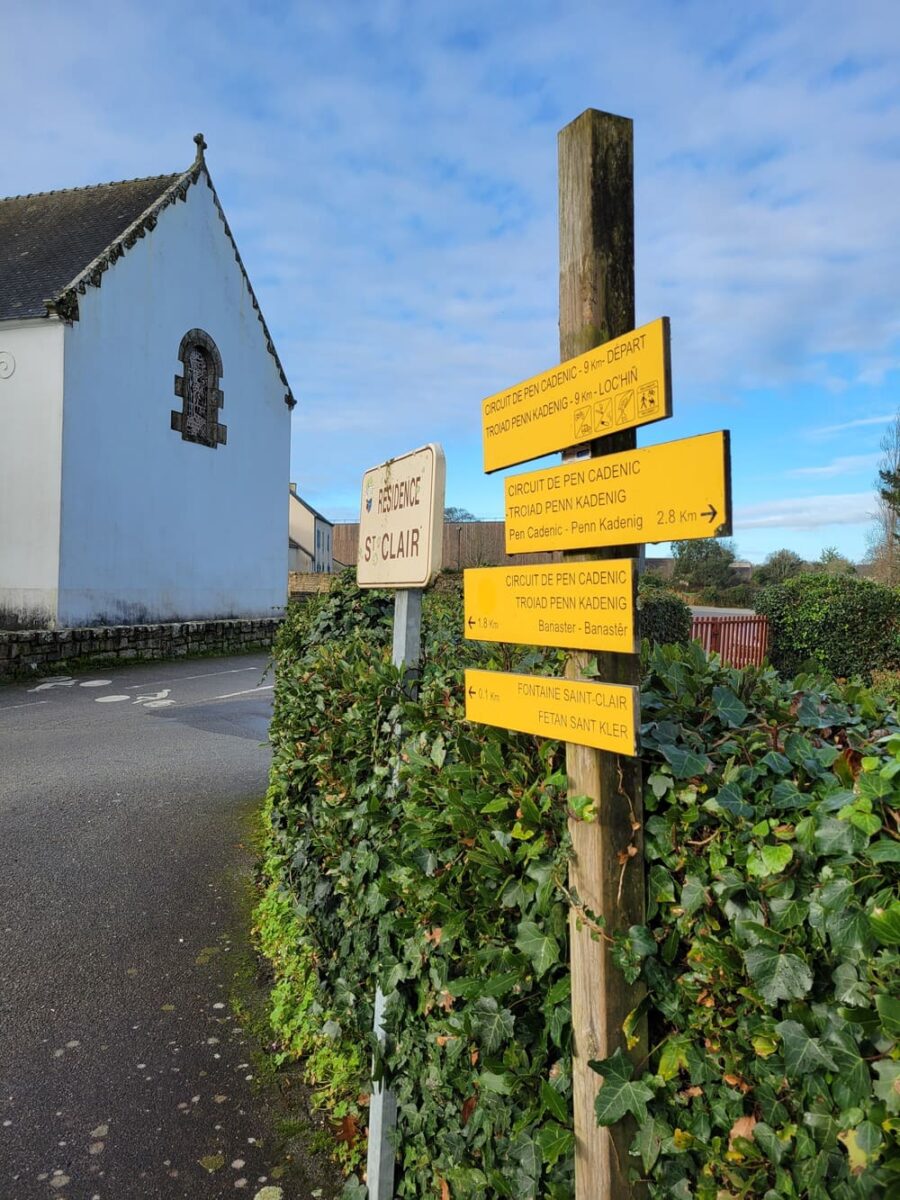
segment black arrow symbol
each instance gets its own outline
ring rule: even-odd
[[[474,617],[470,617],[467,622],[470,628],[476,623]]]
[[[717,511],[710,502],[709,509],[701,512],[700,515],[704,517],[708,517],[710,522],[714,520],[717,515]]]
[[[476,694],[476,690],[472,687],[468,688],[468,693],[469,697],[474,697]]]

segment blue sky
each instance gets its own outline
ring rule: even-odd
[[[672,324],[674,418],[639,432],[640,445],[728,427],[732,432],[736,548],[753,561],[784,545],[813,558],[828,544],[855,558],[864,554],[881,438],[900,407],[900,13],[896,0],[742,3],[645,0],[582,3],[362,0],[157,3],[0,0],[6,50],[0,88],[4,125],[0,195],[175,171],[189,165],[196,130],[206,134],[210,169],[295,392],[292,476],[312,503],[336,519],[355,515],[365,468],[430,440],[443,443],[448,461],[448,501],[488,518],[502,515],[502,483],[481,473],[480,399],[558,361],[556,134],[588,106],[630,116],[635,120],[637,324],[667,314]]]

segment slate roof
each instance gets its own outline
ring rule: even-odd
[[[0,200],[0,320],[47,316],[47,300],[56,301],[87,265],[96,259],[132,225],[181,177],[176,174],[4,199]]]
[[[78,299],[90,286],[100,286],[103,273],[154,227],[164,208],[185,197],[190,186],[205,178],[245,281],[271,354],[286,390],[285,400],[292,408],[295,401],[207,169],[203,152],[207,145],[199,133],[195,138],[198,153],[187,172],[0,199],[0,321],[46,317],[52,312],[69,321],[78,320]]]

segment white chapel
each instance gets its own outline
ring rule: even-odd
[[[186,172],[0,200],[0,628],[48,628],[281,615],[286,601],[291,391],[207,169],[203,136],[196,135],[196,157]]]

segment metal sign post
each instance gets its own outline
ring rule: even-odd
[[[416,697],[421,649],[422,598],[425,586],[440,572],[445,491],[445,459],[440,445],[432,444],[389,461],[367,471],[363,478],[357,575],[359,587],[395,588],[392,663],[404,672],[404,689],[411,698]],[[395,1095],[382,1083],[373,1083],[370,1095],[366,1182],[370,1200],[391,1200],[393,1195],[396,1148],[397,1103]],[[374,1033],[382,1046],[386,1041],[385,1016],[386,998],[380,987],[376,987],[374,1010]]]
[[[393,1195],[394,1169],[396,1150],[392,1137],[397,1122],[397,1107],[395,1095],[381,1083],[375,1083],[370,1094],[368,1151],[367,1156],[367,1181],[369,1200],[390,1200]],[[401,589],[395,593],[392,664],[404,671],[408,694],[413,698],[417,690],[417,677],[421,651],[421,637],[422,589]],[[375,995],[374,1030],[380,1043],[384,1044],[386,1036],[384,1021],[386,999],[379,986]]]

